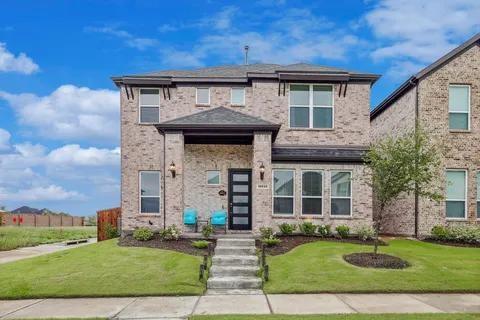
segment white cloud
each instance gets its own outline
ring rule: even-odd
[[[67,145],[54,150],[49,153],[47,157],[47,163],[51,165],[60,165],[83,166],[115,166],[119,164],[120,158],[120,148],[110,149],[101,149],[92,147],[83,149],[78,145]]]
[[[364,17],[366,22],[371,28],[379,43],[377,48],[371,54],[372,58],[377,61],[388,59],[392,59],[392,68],[397,70],[390,70],[386,73],[394,75],[402,75],[406,72],[398,72],[401,65],[425,65],[429,64],[454,48],[480,30],[480,0],[459,0],[455,1],[441,0],[434,1],[426,0],[381,0]]]
[[[4,151],[10,149],[10,143],[9,141],[11,136],[9,132],[8,131],[1,128],[0,129],[0,151]]]
[[[85,199],[85,196],[75,191],[68,191],[59,186],[55,185],[51,185],[44,187],[34,187],[26,189],[15,190],[14,192],[8,190],[0,187],[0,200],[5,201],[47,201],[70,200],[81,200]]]
[[[119,138],[119,96],[117,91],[102,89],[95,90],[84,87],[77,87],[73,85],[62,85],[49,95],[45,96],[39,96],[27,93],[15,94],[0,91],[0,98],[6,99],[16,112],[21,123],[37,129],[42,136],[57,140],[79,140],[95,138],[105,141],[111,141],[117,143]]]
[[[158,41],[156,39],[150,38],[141,37],[137,37],[126,31],[113,27],[106,26],[104,27],[86,27],[84,30],[88,32],[102,33],[116,37],[123,40],[125,44],[130,47],[135,48],[139,50],[144,50],[154,46],[158,45]]]
[[[39,66],[29,57],[25,53],[21,53],[16,56],[12,53],[7,50],[6,43],[0,42],[0,72],[16,72],[26,74],[31,74],[39,70]]]

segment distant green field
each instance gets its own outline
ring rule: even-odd
[[[59,242],[63,241],[96,237],[96,227],[26,227],[14,227],[8,226],[6,227],[0,227],[0,251],[10,250],[22,247],[26,247],[49,243]]]

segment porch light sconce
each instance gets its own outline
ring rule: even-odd
[[[260,175],[260,179],[263,180],[264,180],[265,167],[263,163],[264,162],[262,162],[259,168]]]
[[[174,162],[172,161],[169,167],[169,171],[171,172],[172,176],[172,178],[175,178],[176,174],[176,167]]]

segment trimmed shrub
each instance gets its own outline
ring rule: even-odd
[[[133,234],[133,236],[136,240],[141,241],[147,241],[152,239],[154,235],[153,231],[148,228],[144,227],[143,227],[136,229]]]
[[[107,239],[111,239],[116,238],[120,236],[118,230],[112,224],[108,223],[105,226],[105,237],[106,235]]]
[[[204,249],[208,248],[208,246],[210,242],[205,240],[199,240],[197,241],[192,241],[192,246],[198,249]]]
[[[268,238],[265,238],[261,240],[263,244],[270,247],[274,246],[280,243],[281,241],[281,240],[272,235]]]
[[[331,226],[329,225],[325,225],[323,224],[318,226],[318,233],[323,237],[327,237],[331,235]]]
[[[312,222],[308,221],[306,221],[299,225],[300,230],[303,234],[307,236],[311,236],[314,235],[317,228]]]
[[[169,241],[174,240],[178,240],[181,235],[181,231],[175,226],[177,225],[171,225],[164,230],[160,232],[160,235],[163,240]]]
[[[449,234],[449,233],[446,227],[438,225],[436,226],[434,226],[431,231],[432,238],[433,238],[436,240],[444,241],[448,240]]]
[[[271,227],[261,227],[259,230],[261,234],[261,239],[266,239],[270,238],[274,235],[273,230]]]
[[[474,226],[450,226],[452,227],[434,226],[431,231],[431,238],[435,240],[442,241],[447,241],[463,243],[476,244],[480,244],[480,227]]]
[[[210,236],[214,231],[214,229],[212,225],[208,224],[202,227],[202,234],[205,238],[209,238]]]
[[[375,230],[372,228],[374,227],[364,225],[357,228],[355,232],[360,240],[363,241],[365,241],[373,239],[375,235]]]
[[[340,225],[338,226],[337,226],[335,230],[336,230],[337,234],[343,239],[344,238],[348,238],[348,237],[350,233],[350,228],[348,226],[344,225]]]
[[[284,235],[291,235],[295,231],[297,226],[294,224],[283,223],[279,225],[280,232]]]

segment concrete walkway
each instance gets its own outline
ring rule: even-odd
[[[62,242],[49,244],[45,244],[37,246],[31,247],[25,247],[17,249],[6,251],[0,251],[0,264],[6,263],[47,254],[65,250],[79,247],[97,242],[96,238],[92,238],[86,243],[71,245],[66,245]]]
[[[147,318],[164,319],[186,319],[189,315],[214,314],[313,314],[368,313],[452,313],[460,312],[480,313],[480,294],[307,294],[299,295],[291,294],[279,295],[247,295],[214,295],[178,297],[107,298],[55,299],[22,300],[0,301],[0,319],[57,318],[68,318],[105,317],[119,319],[143,319]]]

